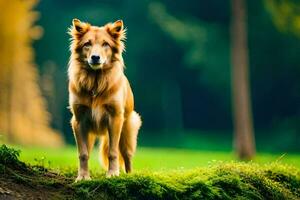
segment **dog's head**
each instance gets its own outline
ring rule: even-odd
[[[126,31],[124,28],[122,19],[113,23],[109,23],[101,27],[91,25],[87,23],[81,21],[77,19],[73,19],[72,25],[68,32],[72,36],[71,49],[73,56],[80,62],[85,64],[83,66],[89,67],[94,70],[109,68],[111,65],[111,63],[117,60],[122,60],[122,53],[124,49],[124,41],[126,37]]]

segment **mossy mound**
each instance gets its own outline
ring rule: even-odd
[[[94,175],[92,181],[85,181],[77,183],[73,183],[76,175],[75,171],[68,172],[55,173],[50,169],[46,169],[39,166],[29,166],[19,161],[18,158],[19,152],[3,145],[0,149],[0,164],[1,168],[0,173],[0,199],[6,195],[14,195],[14,191],[19,195],[25,194],[26,198],[32,195],[40,195],[39,197],[43,199],[148,199],[146,200],[156,199],[219,199],[300,199],[300,170],[296,168],[278,163],[274,163],[267,165],[259,165],[252,163],[242,163],[238,162],[226,163],[216,163],[208,167],[191,170],[178,170],[152,173],[148,172],[136,172],[130,175],[124,174],[118,177],[106,178],[104,173]],[[16,187],[26,190],[25,193],[16,189]],[[12,194],[1,193],[1,191],[10,191]]]
[[[188,171],[177,171],[161,173],[136,173],[132,175],[123,175],[119,177],[107,179],[103,176],[93,181],[87,182],[82,182],[74,185],[81,193],[82,197],[96,199],[103,196],[103,192],[112,199],[183,199],[181,200],[201,199],[276,199],[280,200],[285,199],[300,199],[300,171],[294,167],[274,163],[267,166],[262,166],[254,164],[240,163],[234,163],[222,163],[216,164],[210,167],[197,169]]]

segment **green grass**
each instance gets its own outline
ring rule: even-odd
[[[211,156],[220,160],[233,159],[232,155],[225,153],[194,152],[179,150],[173,150],[141,148],[135,160],[137,171],[132,174],[122,174],[118,177],[106,178],[104,172],[100,171],[94,174],[93,181],[84,181],[77,183],[73,183],[76,173],[74,169],[76,162],[72,157],[75,153],[73,147],[49,151],[49,149],[42,151],[42,149],[22,149],[26,154],[21,153],[23,160],[34,162],[45,165],[45,161],[34,161],[34,157],[45,156],[49,159],[53,158],[51,165],[55,166],[61,169],[61,173],[57,173],[49,169],[42,167],[26,165],[18,159],[20,153],[3,145],[0,148],[0,186],[4,185],[4,188],[11,186],[12,190],[16,188],[16,183],[19,190],[23,188],[26,192],[27,198],[30,198],[31,191],[34,198],[69,199],[154,199],[178,199],[182,200],[203,199],[271,199],[277,200],[288,199],[300,199],[300,169],[289,165],[282,164],[296,161],[296,159],[289,155],[282,157],[278,160],[278,155],[260,155],[257,161],[262,163],[267,162],[267,164],[257,164],[253,162],[248,163],[232,161],[223,162],[219,161],[209,162]],[[71,166],[70,170],[66,169],[65,166]],[[150,170],[142,170],[146,166]],[[194,163],[190,159],[196,160]],[[183,168],[178,168],[181,164]],[[30,154],[35,152],[34,156]],[[276,161],[270,163],[271,160]]]
[[[224,161],[234,161],[236,156],[231,152],[224,152],[202,151],[178,149],[150,148],[142,147],[137,150],[137,154],[134,158],[134,169],[137,170],[157,171],[175,169],[192,169],[196,167],[204,167],[214,162]],[[41,148],[15,147],[22,150],[22,153],[20,157],[21,160],[28,163],[41,165],[52,168],[61,169],[63,170],[68,168],[73,169],[77,167],[77,155],[76,148],[72,146],[58,149]],[[295,166],[300,168],[300,154],[288,154],[290,153],[282,154],[258,153],[253,162],[263,164],[273,162],[278,162]],[[92,154],[89,163],[92,171],[96,171],[101,170],[97,151],[95,150]]]

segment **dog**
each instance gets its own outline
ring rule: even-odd
[[[122,56],[125,47],[124,42],[126,38],[126,30],[123,25],[123,21],[119,20],[113,23],[109,23],[101,27],[95,26],[77,19],[73,19],[69,32],[71,39],[70,49],[71,53],[68,70],[69,86],[69,104],[72,115],[71,123],[77,146],[79,157],[79,164],[78,175],[75,181],[86,180],[90,180],[88,165],[88,161],[96,139],[100,136],[100,152],[101,162],[107,173],[107,177],[118,176],[120,172],[120,166],[124,167],[127,174],[132,171],[132,158],[136,149],[138,132],[141,126],[141,118],[139,114],[134,111],[134,97],[128,80],[124,74],[124,62]]]

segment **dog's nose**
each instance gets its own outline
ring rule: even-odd
[[[91,58],[93,63],[99,63],[100,57],[101,56],[96,55],[92,55]]]

